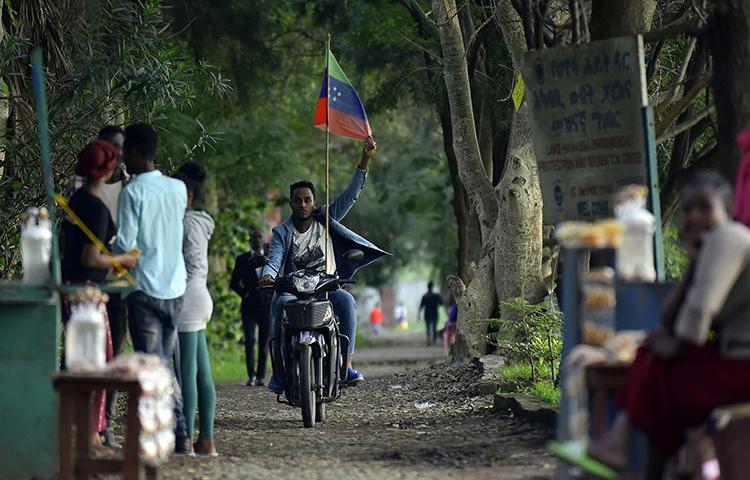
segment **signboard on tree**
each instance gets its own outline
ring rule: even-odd
[[[523,69],[533,142],[538,164],[544,204],[544,223],[556,223],[566,220],[591,220],[613,215],[612,196],[619,187],[634,183],[647,185],[647,162],[642,108],[647,105],[642,36],[603,40],[582,45],[531,51],[525,55]]]

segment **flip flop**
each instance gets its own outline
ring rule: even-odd
[[[617,472],[612,468],[588,455],[586,443],[581,441],[570,441],[566,442],[551,442],[548,446],[549,450],[555,455],[567,463],[578,467],[588,473],[604,480],[618,480],[619,476]]]

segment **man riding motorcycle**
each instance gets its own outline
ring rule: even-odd
[[[325,221],[325,205],[315,208],[315,187],[310,181],[300,181],[290,186],[290,205],[293,213],[287,220],[273,230],[273,238],[268,253],[267,263],[261,273],[260,286],[274,285],[276,276],[289,274],[299,270],[312,270],[338,275],[343,280],[349,280],[358,269],[371,263],[388,253],[384,251],[339,223],[353,206],[364,186],[370,161],[378,148],[372,137],[368,137],[364,145],[360,162],[349,185],[330,205],[330,235],[326,246]],[[355,385],[364,381],[364,377],[351,366],[351,357],[354,351],[356,331],[356,304],[352,294],[340,288],[328,294],[334,310],[339,320],[341,333],[350,338],[349,361],[346,384]],[[273,337],[280,336],[283,305],[296,297],[288,293],[276,293],[272,301]],[[269,390],[279,393],[283,391],[283,380],[274,376],[269,383]],[[359,249],[365,254],[361,259],[351,260],[344,258],[344,253],[352,249]],[[324,255],[324,248],[329,254]]]

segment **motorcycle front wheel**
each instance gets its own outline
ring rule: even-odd
[[[300,354],[299,363],[299,375],[300,397],[303,421],[304,427],[309,428],[315,426],[316,404],[316,394],[314,390],[315,383],[313,378],[314,370],[312,363],[312,348],[308,345],[300,345],[299,354]]]

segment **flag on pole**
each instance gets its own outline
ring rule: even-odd
[[[329,49],[327,53],[331,57],[326,59],[326,66],[322,87],[314,117],[313,126],[325,130],[328,124],[331,133],[362,141],[371,135],[371,130],[363,104],[357,93],[340,67],[332,53]]]

